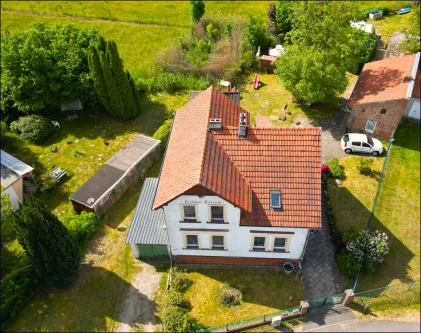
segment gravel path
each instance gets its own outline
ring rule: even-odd
[[[157,323],[155,315],[155,304],[153,300],[154,295],[158,289],[162,273],[156,271],[155,267],[146,263],[141,263],[142,271],[136,275],[126,294],[124,303],[120,314],[119,325],[116,331],[119,332],[129,332],[133,329],[137,330],[141,329],[145,332],[153,332]]]

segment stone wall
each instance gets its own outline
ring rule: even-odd
[[[114,187],[95,204],[94,209],[96,215],[99,218],[103,216],[126,192],[133,184],[139,181],[143,177],[144,177],[149,168],[160,158],[159,144],[154,149],[150,151],[148,155],[143,158],[140,162],[127,172],[127,174]]]
[[[403,99],[398,99],[398,100],[352,105],[352,112],[355,117],[349,117],[348,124],[347,124],[350,129],[350,132],[358,132],[365,133],[376,138],[389,139],[394,131],[397,127],[403,115],[409,100]],[[366,124],[369,119],[375,121],[376,125],[373,133],[364,132]],[[382,108],[386,110],[384,114],[381,113]]]

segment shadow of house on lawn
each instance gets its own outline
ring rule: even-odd
[[[6,331],[76,331],[81,332],[110,331],[114,321],[114,330],[118,325],[121,318],[120,313],[122,304],[127,291],[134,293],[136,298],[142,301],[145,306],[154,306],[154,302],[150,301],[146,296],[141,294],[117,274],[102,267],[97,267],[86,264],[82,264],[78,275],[70,287],[60,290],[45,286],[41,287],[26,303],[17,316],[15,320],[10,320],[6,325]],[[133,325],[132,321],[124,324]]]

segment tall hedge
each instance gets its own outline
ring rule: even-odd
[[[76,241],[62,223],[58,219],[55,215],[49,212],[40,200],[34,197],[27,197],[14,218],[14,224],[17,231],[18,239],[32,263],[32,267],[41,280],[56,288],[63,288],[69,285],[74,279],[78,273],[81,258],[78,245]]]
[[[115,41],[106,41],[100,36],[98,44],[90,46],[88,59],[90,71],[94,82],[94,86],[100,100],[104,107],[111,113],[117,117],[125,120],[133,118],[140,114],[141,110],[139,96],[133,80],[124,68],[122,60],[119,55]]]

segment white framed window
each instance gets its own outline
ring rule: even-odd
[[[268,235],[260,234],[253,234],[251,238],[251,246],[250,250],[253,251],[267,251],[268,249]]]
[[[376,126],[376,122],[372,120],[368,120],[365,127],[365,131],[371,133],[373,133]]]
[[[273,235],[272,242],[272,251],[283,251],[288,252],[289,250],[291,239],[291,235],[284,234],[280,235],[282,234],[278,235]]]
[[[215,250],[225,250],[226,248],[226,234],[216,233],[214,234],[210,234],[210,247]]]
[[[184,232],[183,234],[183,238],[184,248],[195,248],[199,249],[201,248],[200,239],[200,235],[199,233],[191,232]]]
[[[181,221],[189,221],[193,222],[198,221],[198,207],[197,205],[189,204],[181,204],[180,207],[180,215]]]
[[[209,205],[208,211],[209,217],[209,221],[212,222],[218,222],[223,223],[221,222],[226,222],[227,219],[226,214],[226,206],[224,205]]]
[[[270,191],[270,208],[273,209],[280,209],[282,208],[281,199],[281,192],[279,191]]]

